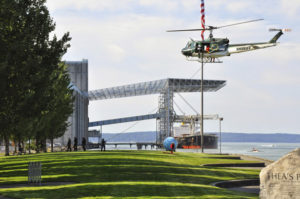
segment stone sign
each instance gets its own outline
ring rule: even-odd
[[[41,174],[42,176],[41,169],[42,165],[41,162],[29,162],[28,167],[28,183],[36,183],[40,185],[41,185]]]
[[[260,199],[299,199],[300,197],[300,148],[295,150],[284,156],[280,159],[261,170],[260,177]]]

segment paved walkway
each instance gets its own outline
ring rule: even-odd
[[[259,194],[260,190],[260,186],[258,185],[254,186],[245,186],[230,188],[228,188],[229,190],[245,192],[250,193],[254,193]],[[264,162],[266,166],[267,166],[275,161],[256,157],[252,156],[237,154],[229,154],[231,155],[240,156],[242,160],[255,161],[257,161]],[[264,168],[265,167],[229,167],[232,168],[251,169],[258,169],[260,170]]]
[[[244,186],[240,187],[228,188],[229,190],[238,191],[250,193],[254,193],[259,194],[260,190],[259,186]]]
[[[257,157],[245,155],[237,154],[233,154],[231,155],[236,155],[241,157],[242,160],[255,161],[257,161],[264,162],[266,166],[267,166],[275,161],[270,160]]]

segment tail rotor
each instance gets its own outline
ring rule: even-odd
[[[286,32],[290,32],[293,30],[291,29],[280,29],[274,28],[270,28],[269,30],[270,32],[277,31]]]

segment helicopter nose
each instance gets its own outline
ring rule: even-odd
[[[191,50],[184,48],[181,50],[181,53],[185,56],[191,56]]]

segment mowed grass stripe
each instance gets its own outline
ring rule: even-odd
[[[10,197],[17,198],[167,198],[257,198],[256,195],[230,191],[226,189],[217,188],[209,185],[213,182],[225,180],[252,178],[258,178],[259,170],[202,167],[201,164],[232,163],[246,162],[241,160],[218,159],[218,156],[198,153],[175,153],[175,155],[164,153],[160,151],[120,151],[92,152],[67,152],[48,153],[9,157],[0,157],[0,184],[15,184],[26,183],[27,177],[27,165],[29,161],[42,161],[42,175],[43,182],[73,182],[74,184],[52,186],[32,187],[24,187],[0,189],[0,194]]]

